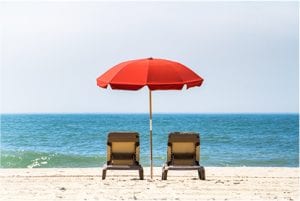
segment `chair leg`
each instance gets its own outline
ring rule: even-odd
[[[108,170],[104,168],[102,172],[102,179],[103,181],[106,177],[106,171]]]
[[[167,176],[168,170],[163,170],[162,175],[162,180],[167,180]]]
[[[140,168],[139,171],[139,176],[140,180],[143,180],[144,179],[144,175],[143,168]]]
[[[198,170],[198,175],[200,180],[205,180],[205,171],[204,167],[200,167]]]

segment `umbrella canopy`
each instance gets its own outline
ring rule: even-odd
[[[137,90],[147,85],[150,90],[178,90],[182,89],[185,84],[188,88],[202,85],[203,79],[187,67],[177,62],[172,61],[163,59],[158,59],[148,58],[146,59],[131,60],[129,61],[123,62],[113,67],[106,72],[97,79],[97,85],[106,89],[109,84],[112,89]]]
[[[153,175],[152,145],[152,95],[151,91],[156,90],[181,90],[185,84],[187,89],[192,87],[199,86],[203,83],[203,79],[189,68],[177,62],[164,59],[145,58],[147,59],[141,59],[126,61],[116,65],[111,68],[102,75],[97,78],[97,83],[98,87],[107,88],[109,84],[112,89],[129,90],[138,90],[146,86],[149,88],[149,96],[150,124],[150,156],[151,176],[152,179]]]

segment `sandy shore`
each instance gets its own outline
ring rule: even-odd
[[[160,178],[161,176],[161,168],[154,168],[155,177],[150,181],[149,172],[149,168],[144,168],[145,172],[145,180],[138,180],[138,175],[137,171],[108,171],[106,180],[101,180],[101,168],[47,169],[0,169],[1,186],[0,195],[0,201],[19,200],[107,200],[300,200],[299,193],[299,168],[280,168],[238,167],[234,168],[230,167],[206,167],[206,181],[198,180],[196,171],[169,171],[168,180],[163,182]]]

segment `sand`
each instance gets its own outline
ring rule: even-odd
[[[149,172],[149,168],[144,168],[145,172],[145,180],[138,180],[138,175],[137,171],[108,171],[106,180],[101,180],[101,168],[39,169],[0,169],[1,188],[0,193],[0,201],[19,200],[82,200],[185,200],[300,200],[299,193],[299,168],[272,168],[250,167],[206,167],[206,181],[197,179],[197,171],[169,171],[168,181],[161,181],[161,168],[159,167],[154,169],[154,179],[150,181]]]

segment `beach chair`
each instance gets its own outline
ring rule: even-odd
[[[198,133],[185,133],[175,132],[169,134],[168,140],[167,157],[167,161],[164,165],[162,169],[162,180],[167,180],[167,176],[168,170],[197,170],[198,172],[199,179],[205,180],[205,171],[204,167],[199,165],[200,152],[200,139]]]
[[[108,134],[107,145],[107,163],[103,166],[102,175],[103,181],[106,177],[107,170],[139,170],[139,177],[142,181],[144,177],[143,171],[143,167],[139,163],[139,154],[140,150],[139,143],[139,134],[136,132],[112,132]]]

